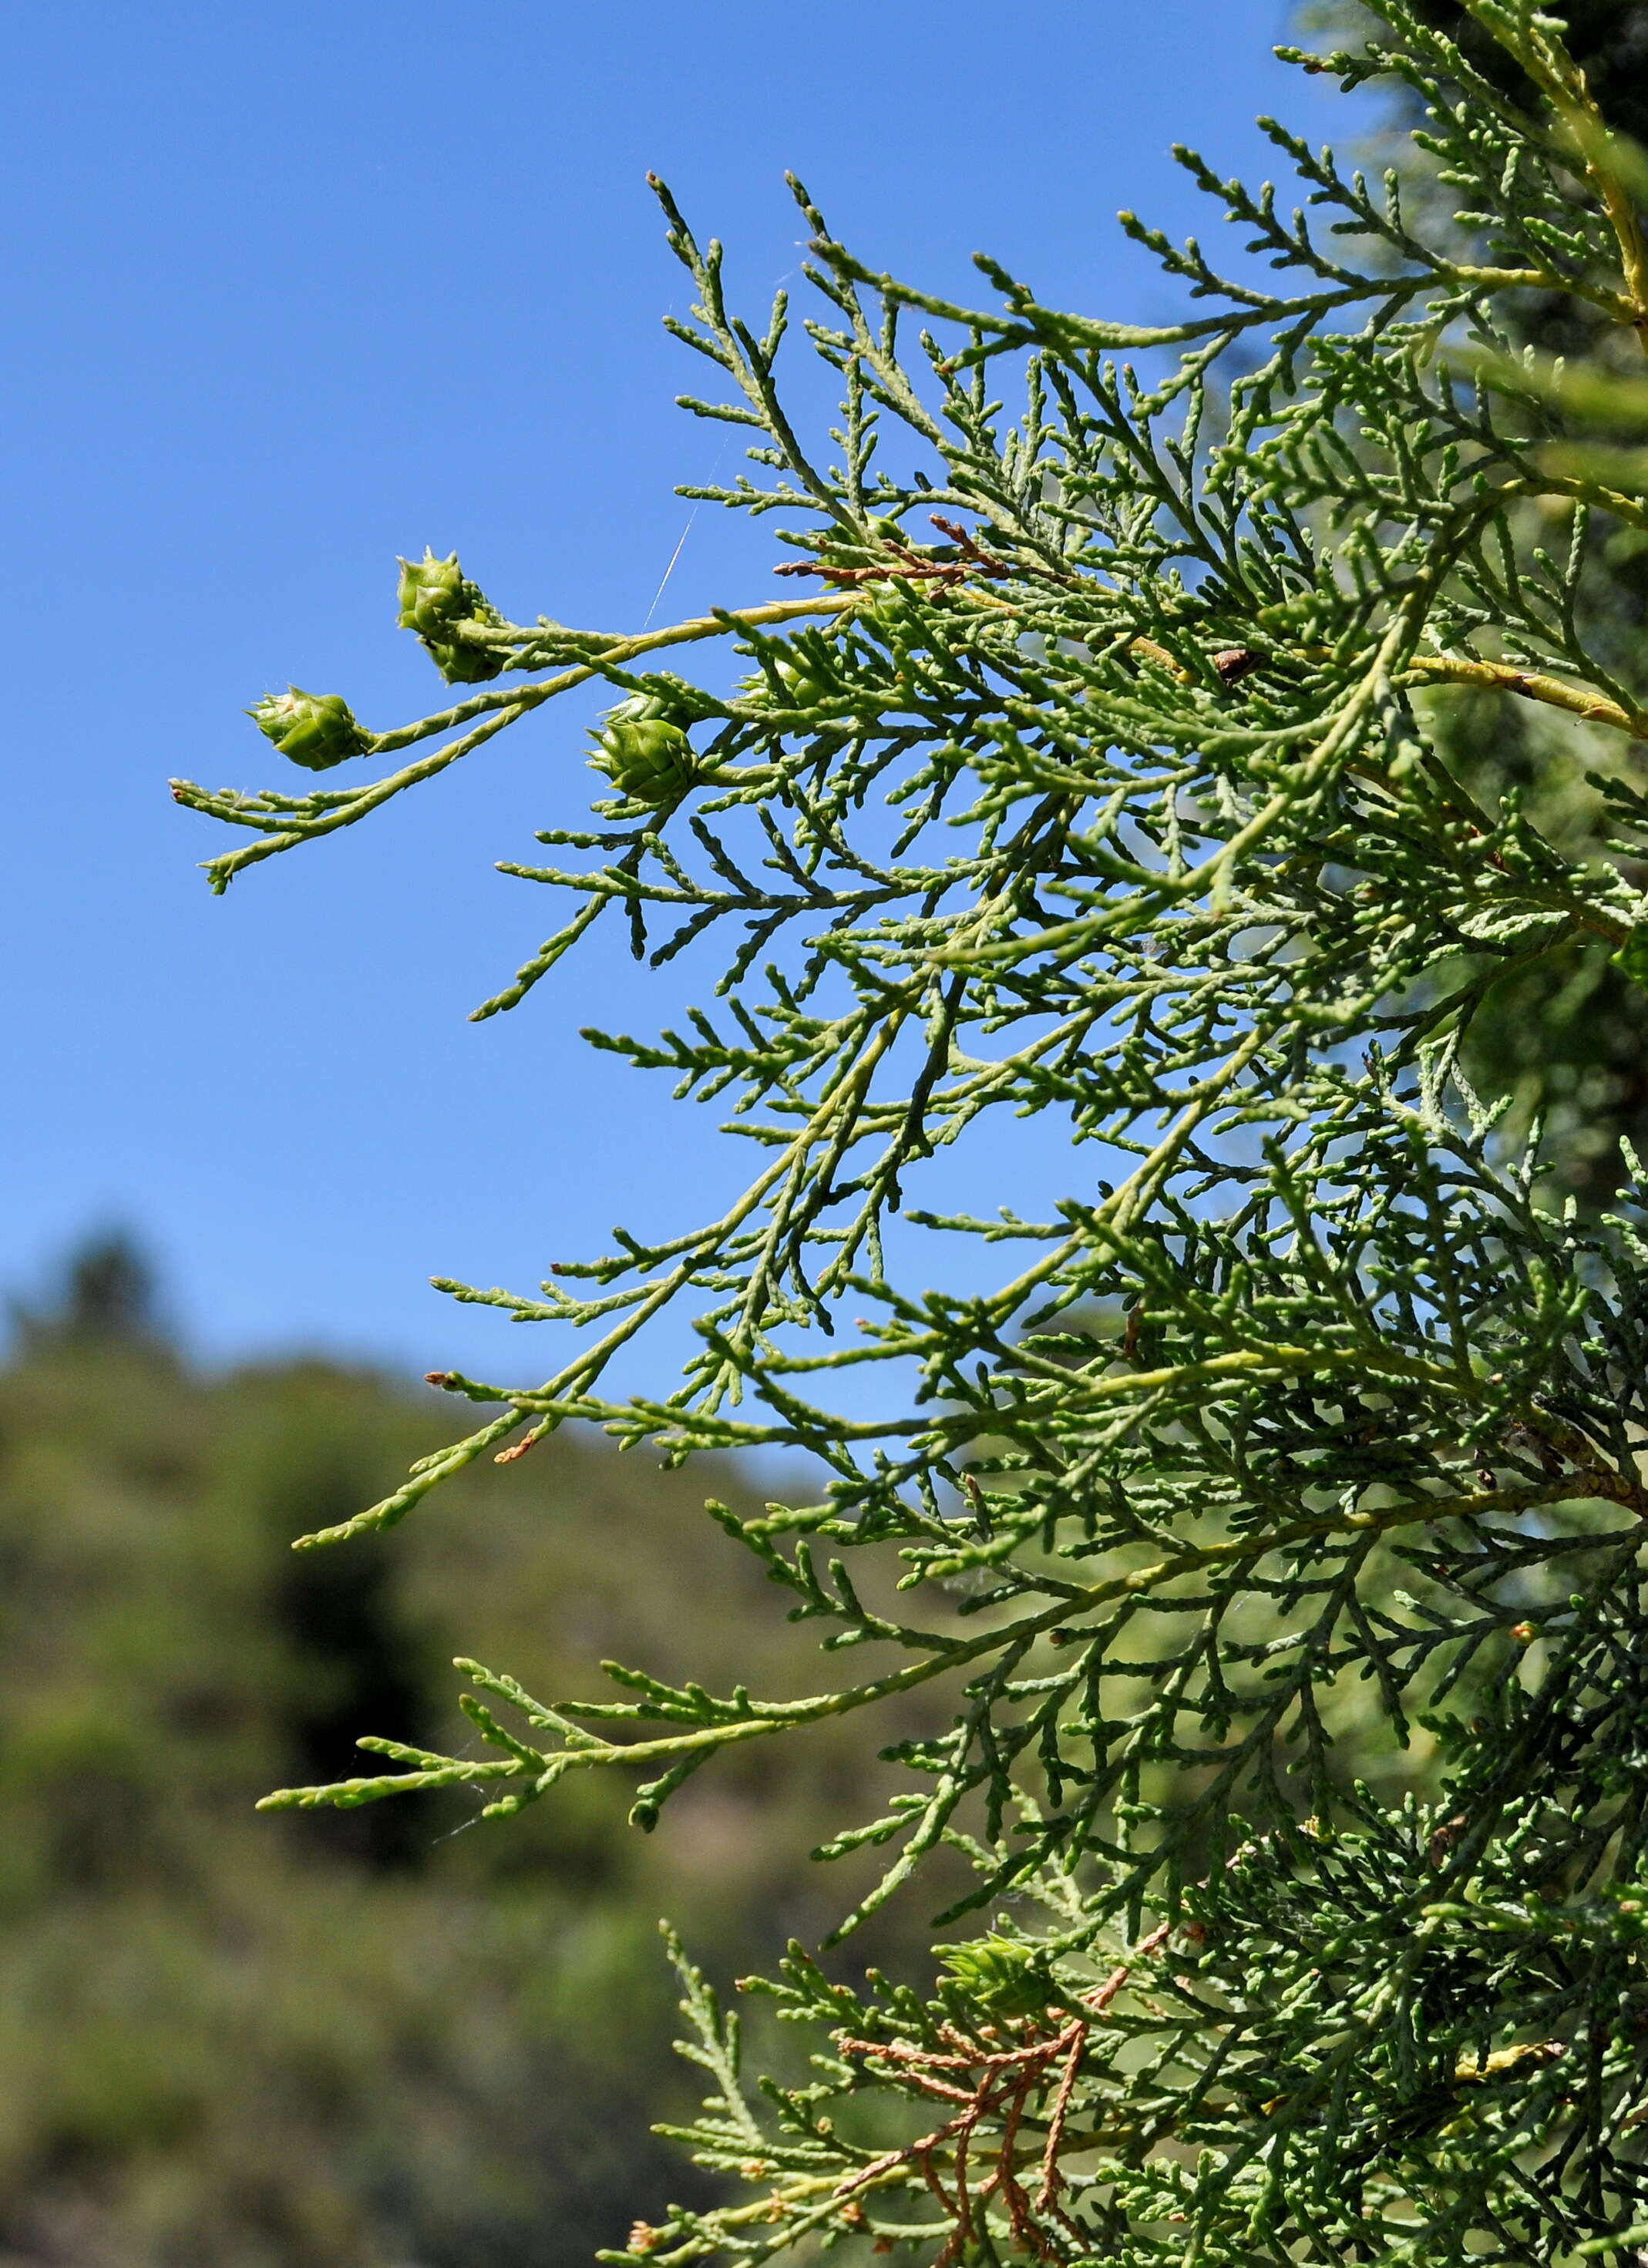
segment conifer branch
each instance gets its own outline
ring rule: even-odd
[[[1523,1142],[1467,1070],[1497,989],[1606,948],[1619,983],[1648,985],[1648,792],[1599,777],[1608,849],[1578,858],[1514,792],[1482,790],[1427,727],[1456,691],[1503,691],[1573,725],[1648,740],[1644,688],[1587,634],[1596,526],[1645,526],[1638,389],[1511,352],[1519,296],[1537,291],[1640,332],[1647,297],[1633,177],[1552,22],[1522,0],[1467,0],[1544,102],[1539,116],[1504,94],[1408,0],[1372,0],[1376,37],[1304,65],[1355,86],[1387,75],[1425,105],[1424,150],[1461,211],[1440,223],[1267,121],[1301,185],[1299,210],[1181,158],[1267,269],[1234,274],[1126,216],[1186,298],[1182,320],[1149,327],[1058,312],[987,260],[999,308],[975,310],[898,282],[843,248],[802,186],[817,311],[802,335],[841,384],[840,421],[820,450],[788,409],[789,301],[751,323],[661,187],[695,306],[673,328],[725,389],[686,406],[739,430],[750,470],[704,495],[788,527],[772,569],[818,589],[630,637],[506,622],[450,558],[402,563],[401,621],[460,697],[396,731],[368,733],[338,696],[268,695],[252,714],[279,752],[311,770],[437,744],[358,790],[179,796],[256,839],[211,864],[211,879],[356,822],[582,684],[610,685],[588,812],[564,777],[544,861],[503,870],[571,903],[481,1016],[519,1007],[611,909],[640,958],[715,968],[712,999],[657,1035],[587,1036],[718,1111],[759,1155],[731,1205],[696,1226],[648,1217],[521,1292],[442,1281],[452,1296],[576,1337],[536,1386],[431,1373],[484,1421],[314,1546],[390,1525],[481,1455],[508,1463],[573,1420],[678,1465],[698,1452],[795,1451],[815,1477],[758,1514],[708,1506],[836,1655],[872,1647],[866,1673],[780,1700],[607,1666],[617,1697],[535,1699],[510,1674],[462,1660],[477,1756],[365,1739],[389,1769],[266,1799],[300,1808],[459,1785],[504,1819],[582,1771],[632,1773],[644,1830],[722,1753],[875,1711],[900,1784],[817,1855],[885,1854],[831,1940],[841,1940],[944,1852],[972,1871],[938,1926],[994,1908],[988,1933],[942,1945],[930,1992],[826,1974],[798,1948],[766,1992],[821,2043],[806,2084],[746,2087],[735,2022],[677,1948],[691,2054],[714,2089],[687,2146],[753,2198],[636,2226],[623,2261],[755,2260],[858,2235],[922,2258],[1252,2268],[1282,2259],[1551,2260],[1635,2241],[1648,2200],[1639,2126],[1648,2093],[1648,1603],[1640,1583],[1648,1492],[1648,1200],[1639,1164],[1606,1213],[1555,1202],[1538,1128]],[[697,1344],[680,1376],[618,1395],[610,1366],[684,1302]],[[992,1130],[1034,1116],[1072,1137],[1064,1196],[1038,1201]],[[998,1212],[924,1208],[950,1148],[986,1159]],[[655,663],[717,640],[741,674],[712,687]],[[1341,1760],[1373,1723],[1393,1761],[1374,1789]]]

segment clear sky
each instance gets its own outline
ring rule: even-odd
[[[273,8],[10,3],[0,148],[7,355],[4,465],[9,740],[5,1148],[0,1284],[27,1292],[69,1241],[100,1223],[129,1225],[157,1254],[194,1347],[214,1360],[303,1346],[511,1377],[551,1367],[548,1341],[431,1292],[429,1273],[531,1289],[551,1261],[603,1247],[610,1223],[680,1227],[729,1182],[708,1115],[677,1108],[576,1040],[585,1022],[647,1030],[679,1005],[683,981],[633,969],[615,932],[508,1018],[464,1021],[558,921],[548,893],[491,870],[587,802],[580,713],[549,713],[366,828],[256,869],[216,902],[196,870],[223,832],[170,803],[164,782],[301,785],[240,712],[267,687],[341,691],[380,728],[437,705],[440,681],[394,616],[395,555],[452,549],[506,611],[618,630],[640,623],[689,519],[671,487],[737,461],[671,401],[703,379],[658,320],[686,301],[643,178],[662,173],[700,232],[726,239],[734,293],[755,313],[803,257],[781,172],[798,170],[839,233],[874,262],[963,298],[983,291],[968,254],[991,250],[1055,303],[1147,321],[1168,310],[1168,289],[1114,226],[1124,203],[1172,229],[1213,225],[1167,151],[1190,140],[1222,170],[1271,171],[1253,114],[1275,107],[1317,137],[1342,125],[1318,85],[1272,60],[1282,0],[948,0],[946,6],[490,0],[284,0]],[[770,593],[765,537],[707,506],[693,519],[662,603],[680,614]]]

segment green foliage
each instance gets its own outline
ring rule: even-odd
[[[693,493],[795,521],[780,571],[817,590],[625,638],[537,624],[464,628],[513,681],[373,742],[434,748],[353,794],[177,793],[254,838],[211,863],[211,881],[358,821],[571,688],[597,680],[691,726],[699,771],[680,794],[543,830],[555,862],[504,871],[573,895],[573,914],[480,1015],[514,1005],[611,908],[655,962],[721,942],[717,1005],[654,1040],[590,1036],[729,1116],[762,1162],[727,1213],[696,1227],[634,1230],[528,1293],[447,1289],[584,1336],[540,1387],[440,1381],[491,1414],[370,1510],[315,1528],[307,1545],[382,1529],[485,1453],[511,1461],[573,1418],[678,1463],[703,1449],[805,1452],[826,1478],[809,1500],[713,1512],[839,1653],[876,1648],[872,1668],[794,1698],[613,1667],[620,1699],[536,1698],[513,1674],[465,1660],[485,1758],[369,1736],[388,1769],[270,1798],[299,1810],[466,1785],[499,1816],[612,1770],[638,1778],[641,1825],[711,1761],[937,1690],[949,1720],[888,1748],[906,1784],[821,1855],[886,1854],[839,1940],[943,1848],[973,1869],[939,1922],[1013,1904],[929,1997],[870,1975],[861,1993],[796,1949],[770,1993],[820,2040],[810,2081],[745,2093],[736,2026],[684,1959],[693,2050],[716,2088],[691,2146],[757,2197],[634,2231],[631,2256],[766,2257],[809,2235],[976,2260],[1559,2259],[1643,2221],[1644,1604],[1637,1575],[1648,1342],[1642,1176],[1588,1217],[1549,1198],[1539,1123],[1512,1140],[1507,1092],[1479,1097],[1466,1063],[1491,1004],[1531,972],[1600,955],[1626,984],[1644,933],[1648,800],[1623,773],[1648,709],[1593,624],[1593,529],[1648,531],[1632,391],[1568,387],[1515,335],[1530,301],[1567,301],[1637,349],[1648,329],[1639,164],[1607,129],[1555,23],[1519,0],[1468,0],[1516,98],[1405,0],[1378,0],[1376,37],[1303,66],[1408,91],[1443,210],[1266,124],[1304,186],[1301,212],[1182,157],[1248,247],[1234,275],[1124,215],[1194,305],[1152,329],[1058,312],[990,261],[1000,313],[941,300],[873,271],[836,241],[798,184],[822,307],[806,334],[843,387],[830,460],[797,436],[778,388],[786,298],[760,334],[728,310],[721,261],[659,192],[698,304],[674,328],[729,396],[685,406],[749,432],[754,475]],[[1607,745],[1589,783],[1601,821],[1580,851],[1533,794],[1451,759],[1429,722],[1437,705],[1487,688]],[[920,1206],[935,1154],[1037,1112],[1071,1130],[1070,1193],[1035,1215]],[[669,1303],[694,1302],[701,1347],[672,1391],[609,1396],[607,1365]],[[1359,1691],[1413,1769],[1404,1790],[1348,1768]],[[743,673],[720,691],[649,667],[655,652],[725,639]],[[972,1255],[971,1291],[921,1289],[930,1240]],[[1036,1991],[1004,1974],[1027,1944]]]

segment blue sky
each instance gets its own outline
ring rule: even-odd
[[[196,871],[222,833],[170,803],[168,775],[242,786],[296,782],[240,712],[267,687],[339,690],[378,727],[434,707],[440,681],[394,616],[395,555],[451,548],[506,611],[617,630],[641,622],[690,518],[672,484],[729,468],[716,432],[672,408],[702,377],[658,320],[687,300],[643,180],[659,170],[701,232],[727,240],[734,292],[756,313],[803,256],[781,173],[798,170],[839,233],[873,261],[940,291],[975,296],[971,252],[994,252],[1055,303],[1148,320],[1170,306],[1167,288],[1113,224],[1124,203],[1172,230],[1209,225],[1168,145],[1193,141],[1223,170],[1271,171],[1253,114],[1274,107],[1316,136],[1349,122],[1268,50],[1287,26],[1281,0],[880,6],[432,4],[432,0],[289,0],[271,9],[6,4],[0,248],[11,331],[4,468],[10,709],[7,1081],[0,1284],[26,1292],[71,1240],[100,1224],[127,1224],[155,1251],[193,1347],[215,1361],[301,1346],[512,1378],[552,1366],[546,1340],[431,1292],[431,1272],[530,1289],[551,1262],[602,1247],[614,1220],[661,1231],[727,1192],[734,1171],[707,1115],[675,1108],[575,1038],[587,1022],[648,1030],[680,1005],[683,980],[635,970],[614,932],[506,1019],[464,1020],[556,923],[546,893],[492,871],[585,801],[580,711],[544,715],[368,827],[256,870],[215,902]],[[693,517],[661,607],[684,614],[770,592],[766,537],[707,507]],[[993,1204],[998,1161],[979,1156],[975,1194]],[[627,1373],[657,1385],[667,1344]],[[1058,1178],[1068,1161],[1044,1147],[1031,1174]]]

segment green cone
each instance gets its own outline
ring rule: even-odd
[[[687,733],[673,717],[667,703],[654,697],[636,697],[610,711],[596,738],[597,752],[591,759],[594,768],[606,774],[618,791],[634,801],[664,808],[679,800],[698,777],[696,756]]]
[[[248,713],[285,757],[306,768],[321,771],[369,750],[373,736],[361,728],[346,703],[338,696],[314,696],[292,685],[284,695],[265,694]]]
[[[944,1948],[942,1959],[951,1980],[966,1997],[983,2001],[995,2014],[1010,2019],[1039,2014],[1055,1992],[1053,1981],[1039,1948],[994,1933],[984,1938]]]
[[[476,585],[463,576],[456,553],[440,560],[428,547],[421,563],[401,559],[397,597],[399,626],[415,631],[448,683],[475,683],[498,676],[504,666],[503,659],[484,649],[452,637],[453,626],[469,619],[498,625],[503,620]]]
[[[808,659],[798,657],[778,663],[777,673],[788,703],[800,710],[813,709],[828,697],[831,688],[817,673]]]
[[[1619,968],[1637,985],[1648,988],[1648,924],[1639,923],[1634,926],[1622,945],[1610,958],[1613,965]]]

